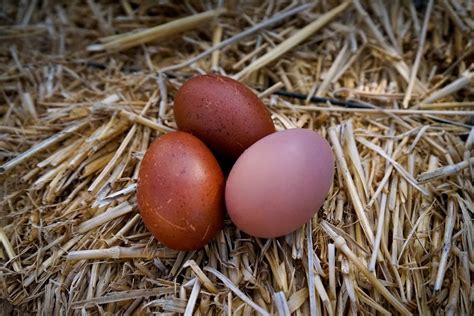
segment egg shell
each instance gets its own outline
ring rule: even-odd
[[[225,160],[235,161],[244,150],[263,137],[276,131],[269,112],[261,101],[249,88],[237,81],[227,77],[218,75],[202,75],[193,78],[184,83],[177,92],[174,101],[174,114],[177,125],[180,130],[192,133],[209,146],[212,151]]]
[[[228,214],[236,226],[241,230],[250,235],[265,238],[271,238],[285,235],[297,229],[310,220],[322,205],[325,199],[332,182],[334,174],[334,160],[331,148],[327,141],[315,132],[303,129],[290,129],[269,135],[255,143],[243,153],[233,166],[226,183],[225,197]]]
[[[161,242],[170,248],[178,250],[192,250],[201,248],[212,239],[222,227],[225,209],[224,196],[224,176],[216,159],[206,145],[193,135],[183,132],[173,132],[160,137],[150,145],[143,158],[138,175],[137,194],[138,205],[141,216],[148,230]]]

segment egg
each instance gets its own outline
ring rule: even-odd
[[[137,198],[139,211],[145,225],[155,238],[170,248],[178,250],[192,250],[201,248],[212,239],[222,227],[225,212],[224,193],[225,180],[221,169],[216,159],[206,145],[193,135],[183,132],[171,132],[159,138],[151,144],[144,156],[140,166],[137,187]]]
[[[193,78],[184,83],[177,92],[174,101],[174,114],[178,129],[191,133],[196,136],[209,146],[211,150],[223,160],[235,161],[244,150],[263,137],[276,131],[269,112],[259,98],[246,86],[228,77],[217,75],[202,75]]]
[[[285,235],[297,229],[310,220],[322,205],[330,188],[334,174],[334,160],[331,148],[327,141],[317,133],[306,129],[291,129],[282,131],[266,136],[247,149],[235,163],[227,179],[225,193],[226,206],[230,218],[239,229],[248,234],[256,237],[271,238]]]

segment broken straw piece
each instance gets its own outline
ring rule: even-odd
[[[104,44],[92,44],[87,47],[88,51],[94,52],[106,50],[113,51],[118,51],[125,50],[132,47],[147,43],[154,40],[166,37],[192,29],[207,20],[216,17],[225,11],[221,9],[216,10],[210,10],[202,13],[189,16],[137,32],[126,33],[116,37],[115,39]]]
[[[465,160],[455,164],[445,166],[429,171],[420,174],[417,178],[419,183],[424,183],[432,181],[436,179],[447,177],[451,175],[455,174],[468,167],[474,165],[474,157],[472,157],[467,161]]]

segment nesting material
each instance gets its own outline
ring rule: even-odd
[[[474,165],[473,6],[470,0],[417,1],[324,1],[297,4],[287,1],[255,1],[235,2],[197,1],[144,3],[126,0],[106,4],[98,1],[57,3],[34,1],[2,2],[0,62],[0,308],[8,314],[40,313],[45,315],[182,313],[186,315],[277,314],[283,315],[390,314],[429,314],[473,315],[474,229]],[[216,238],[201,250],[189,252],[169,250],[150,236],[137,211],[135,193],[139,164],[147,147],[156,137],[176,129],[173,113],[173,99],[178,88],[190,77],[209,71],[238,78],[257,92],[270,110],[277,130],[299,127],[317,131],[331,143],[337,163],[334,180],[323,207],[308,224],[289,235],[278,239],[255,239],[237,230],[229,220]]]

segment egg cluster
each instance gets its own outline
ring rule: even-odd
[[[267,238],[282,236],[294,231],[310,219],[323,203],[331,184],[334,171],[334,162],[330,146],[318,133],[303,129],[294,129],[276,132],[269,111],[254,93],[244,85],[228,77],[215,75],[203,75],[195,77],[184,83],[175,96],[174,115],[179,130],[160,137],[150,145],[141,163],[138,180],[137,193],[138,206],[145,225],[156,238],[168,247],[179,250],[191,250],[201,248],[213,238],[222,227],[226,209],[231,219],[240,230],[252,236]],[[223,170],[230,169],[226,180]]]

